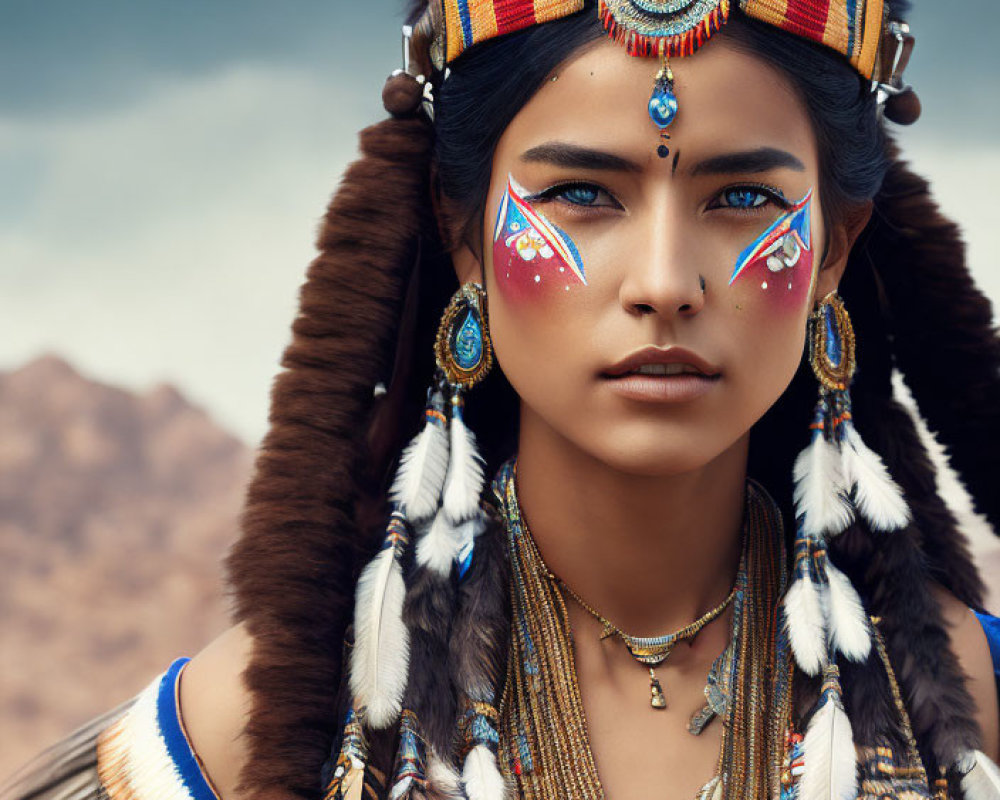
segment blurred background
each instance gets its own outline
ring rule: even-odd
[[[0,0],[0,777],[87,718],[131,696],[176,655],[192,654],[227,624],[218,563],[231,541],[254,450],[265,431],[270,383],[279,366],[319,218],[342,170],[354,155],[357,130],[381,118],[381,82],[399,62],[400,0],[300,0],[280,4],[264,0],[93,0]],[[918,0],[911,18],[918,45],[907,77],[920,92],[925,114],[916,126],[898,132],[905,153],[932,182],[942,206],[965,229],[973,271],[995,304],[999,301],[1000,113],[996,83],[1000,57],[988,34],[1000,28],[1000,6],[985,0],[945,3]],[[1000,548],[983,523],[971,514],[961,490],[945,475],[943,489],[962,517],[990,583],[1000,586]]]

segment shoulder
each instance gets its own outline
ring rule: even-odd
[[[933,591],[942,609],[950,638],[952,649],[968,679],[967,685],[976,707],[978,721],[983,734],[983,751],[996,761],[1000,754],[1000,727],[996,679],[989,644],[980,621],[973,611],[943,587],[935,586]]]
[[[184,668],[179,687],[180,709],[184,727],[193,748],[206,774],[223,800],[233,800],[240,797],[237,788],[241,769],[246,761],[247,751],[243,731],[250,712],[250,693],[243,683],[242,674],[249,662],[253,641],[243,625],[238,625],[225,632],[194,657]]]

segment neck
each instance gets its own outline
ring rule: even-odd
[[[659,635],[685,626],[720,603],[731,591],[739,560],[744,502],[747,444],[746,436],[703,468],[678,474],[650,476],[625,473],[584,453],[539,420],[523,416],[519,445],[517,490],[523,516],[549,569],[597,610],[629,634],[639,636]]]

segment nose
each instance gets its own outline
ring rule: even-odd
[[[704,278],[698,269],[699,260],[695,249],[697,242],[687,242],[683,224],[672,218],[669,211],[661,208],[659,213],[652,213],[638,225],[631,240],[636,244],[630,250],[619,292],[622,306],[628,313],[639,316],[656,315],[666,317],[690,317],[700,312],[705,304],[706,287]]]

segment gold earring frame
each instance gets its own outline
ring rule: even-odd
[[[468,390],[483,380],[493,366],[493,350],[488,328],[488,316],[485,291],[479,283],[469,282],[464,284],[456,291],[442,315],[435,341],[434,350],[437,365],[452,386],[461,391]]]
[[[835,290],[822,299],[809,318],[809,361],[817,380],[829,391],[846,391],[856,370],[856,340],[852,324],[842,299]]]

